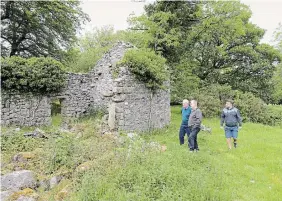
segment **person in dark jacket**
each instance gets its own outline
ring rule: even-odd
[[[179,132],[179,137],[180,145],[184,144],[184,139],[186,133],[188,138],[189,137],[190,131],[188,127],[188,121],[191,111],[191,107],[189,107],[189,102],[186,98],[184,101],[183,99],[183,106],[181,110],[182,117],[182,121]]]
[[[220,125],[223,130],[223,125],[225,124],[224,128],[225,132],[225,136],[227,141],[228,147],[230,150],[232,147],[231,142],[231,138],[233,138],[233,142],[235,149],[237,146],[238,132],[238,128],[241,129],[242,125],[242,118],[241,118],[239,110],[233,106],[233,102],[231,101],[227,101],[226,103],[226,107],[222,110]]]
[[[201,130],[202,114],[201,110],[197,107],[197,101],[195,100],[191,100],[191,105],[192,111],[189,118],[188,125],[188,126],[191,131],[188,141],[189,141],[189,146],[190,152],[197,151],[199,151],[199,149],[197,141],[197,136],[200,130]]]

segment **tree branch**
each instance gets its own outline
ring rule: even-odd
[[[15,3],[12,1],[7,1],[6,4],[5,10],[3,15],[1,15],[1,21],[7,19],[11,18],[10,17],[10,10],[11,12],[10,8],[11,4]]]

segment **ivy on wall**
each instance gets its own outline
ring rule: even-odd
[[[149,49],[131,49],[126,52],[123,58],[119,63],[120,65],[124,65],[128,66],[129,70],[133,73],[138,80],[144,82],[146,86],[147,87],[153,90],[159,89],[160,88],[164,88],[163,83],[169,79],[169,72],[165,65],[166,61],[166,59],[159,55],[155,54],[155,52]]]

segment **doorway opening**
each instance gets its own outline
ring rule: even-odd
[[[64,99],[62,98],[55,98],[51,100],[51,111],[52,125],[55,126],[60,126],[62,122],[62,104]]]

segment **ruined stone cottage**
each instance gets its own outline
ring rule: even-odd
[[[60,94],[51,94],[47,96],[22,95],[18,94],[8,94],[2,90],[1,105],[1,125],[11,125],[9,124],[29,126],[47,125],[51,123],[51,101],[55,98],[59,99],[61,103],[61,113],[63,119],[76,118],[88,113],[92,108],[105,108],[107,112],[103,119],[107,122],[108,129],[113,130],[136,131],[143,131],[152,128],[161,128],[170,123],[170,94],[169,89],[156,91],[154,94],[142,83],[136,79],[126,66],[119,68],[118,74],[113,73],[118,61],[121,60],[125,52],[129,48],[133,47],[129,44],[119,42],[97,62],[97,64],[88,74],[81,74],[69,73],[68,75],[66,87],[62,90]]]

